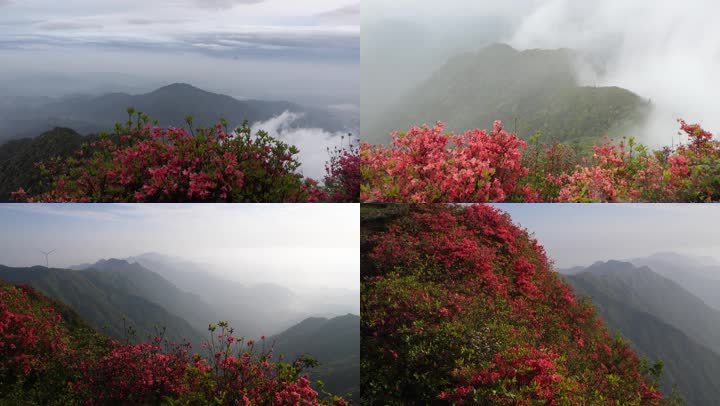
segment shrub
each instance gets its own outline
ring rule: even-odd
[[[272,348],[265,345],[264,336],[259,343],[238,338],[226,322],[210,326],[211,336],[205,347],[208,352],[206,357],[191,353],[190,344],[171,344],[160,335],[146,342],[134,344],[101,338],[97,333],[79,334],[84,328],[71,330],[51,302],[30,288],[0,284],[0,404],[79,404],[94,405],[117,404],[224,405],[328,405],[343,406],[347,403],[340,397],[318,395],[304,371],[318,364],[305,356],[292,362],[272,360]]]
[[[461,207],[441,205],[366,207],[362,222],[361,276],[362,336],[361,395],[364,404],[603,404],[646,405],[659,404],[662,398],[655,377],[644,376],[643,364],[626,343],[612,337],[588,302],[577,300],[569,287],[554,272],[542,247],[524,230],[514,225],[507,215],[487,205]]]
[[[270,202],[357,201],[359,170],[356,149],[336,148],[327,167],[326,187],[320,187],[315,180],[303,178],[297,171],[300,165],[296,157],[299,151],[295,147],[275,139],[263,130],[253,134],[247,123],[232,131],[228,131],[225,121],[210,129],[193,129],[191,116],[187,120],[189,129],[156,127],[149,125],[147,116],[129,109],[129,118],[126,124],[117,124],[114,136],[103,135],[97,140],[85,145],[71,158],[56,158],[37,164],[43,174],[49,181],[50,191],[36,195],[28,195],[23,188],[12,194],[16,200],[34,202]]]
[[[496,121],[493,131],[473,130],[461,136],[443,133],[443,126],[413,128],[405,134],[395,133],[390,147],[363,145],[361,150],[363,179],[361,197],[362,201],[409,202],[487,202],[491,201],[604,202],[711,202],[720,200],[720,142],[698,125],[691,125],[679,119],[681,131],[691,140],[687,145],[653,151],[631,139],[617,142],[608,141],[591,147],[592,154],[587,155],[566,144],[541,145],[536,137],[531,137],[529,146],[514,135],[504,132]]]

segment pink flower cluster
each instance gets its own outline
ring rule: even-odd
[[[699,125],[679,120],[681,129],[689,139],[688,145],[652,151],[631,139],[627,142],[608,142],[592,147],[592,154],[588,156],[569,146],[561,144],[541,145],[533,139],[530,146],[512,134],[505,132],[497,121],[490,133],[483,130],[474,130],[458,135],[444,132],[442,122],[433,127],[413,127],[406,133],[393,133],[390,146],[361,145],[361,201],[402,202],[497,202],[501,201],[596,202],[621,202],[638,201],[661,202],[695,202],[720,201],[720,142]]]
[[[298,170],[300,164],[296,156],[299,152],[296,148],[273,138],[263,130],[253,134],[247,124],[230,133],[222,124],[208,129],[187,130],[179,128],[161,128],[148,125],[146,117],[138,112],[137,123],[133,124],[131,115],[127,125],[117,127],[115,135],[102,138],[80,149],[73,158],[52,160],[37,164],[52,186],[48,192],[34,195],[21,188],[12,195],[17,201],[44,202],[276,202],[357,201],[359,192],[360,167],[357,147],[335,149],[328,164],[324,187],[319,186],[317,181],[302,176]]]
[[[514,135],[504,131],[500,122],[496,121],[491,132],[477,129],[461,134],[445,133],[444,124],[439,122],[433,127],[413,127],[406,133],[395,133],[389,146],[371,146],[363,143],[360,154],[363,182],[361,190],[361,200],[390,202],[397,201],[420,202],[471,202],[504,201],[522,193],[517,181],[528,173],[521,163],[521,154],[526,143]]]
[[[277,361],[272,358],[272,348],[266,349],[263,336],[259,351],[257,343],[234,336],[227,323],[221,322],[218,334],[213,326],[210,340],[205,345],[209,352],[206,358],[190,354],[190,344],[176,345],[157,337],[144,343],[122,343],[102,337],[83,326],[78,325],[68,328],[63,318],[48,299],[29,288],[12,286],[0,282],[0,403],[8,399],[3,396],[13,392],[29,403],[44,403],[43,399],[61,399],[70,404],[102,405],[109,404],[163,404],[171,401],[178,404],[199,404],[295,406],[347,405],[343,398],[330,396],[324,400],[313,388],[303,369],[316,364],[301,359],[292,363]],[[29,382],[36,387],[23,386],[23,382]],[[40,396],[33,401],[29,394]]]

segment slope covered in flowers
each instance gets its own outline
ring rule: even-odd
[[[44,184],[30,185],[13,193],[13,198],[20,201],[43,202],[280,202],[357,201],[359,193],[359,150],[355,147],[337,148],[331,152],[322,187],[317,180],[303,177],[299,172],[300,163],[297,159],[298,149],[272,137],[264,131],[253,133],[247,123],[231,132],[224,122],[207,129],[193,129],[191,116],[187,118],[188,130],[181,128],[164,128],[150,125],[148,116],[129,108],[128,121],[123,125],[118,124],[114,135],[94,137],[71,157],[58,157],[36,163],[45,178]]]
[[[361,273],[362,338],[361,395],[365,404],[545,404],[550,405],[591,404],[656,405],[664,402],[649,372],[659,373],[658,367],[648,368],[625,342],[612,337],[589,303],[578,301],[567,284],[554,273],[543,248],[524,230],[514,225],[508,216],[487,205],[460,207],[441,205],[404,206],[370,206],[362,208]]]
[[[169,343],[159,336],[143,343],[132,344],[102,337],[84,325],[73,312],[63,305],[51,301],[30,288],[0,283],[0,404],[40,404],[77,405],[132,404],[254,405],[345,405],[345,400],[330,396],[319,396],[302,370],[315,364],[311,359],[301,358],[291,363],[273,361],[271,348],[265,344],[264,338],[259,342],[247,341],[235,335],[226,322],[210,326],[211,337],[205,346],[207,357],[192,354],[189,345]]]
[[[535,136],[528,142],[504,130],[500,121],[495,122],[492,131],[474,130],[462,134],[446,133],[443,124],[412,128],[406,133],[394,133],[390,146],[362,144],[360,153],[362,172],[361,202],[499,202],[503,201],[544,202],[699,202],[720,201],[720,141],[696,124],[689,124],[680,120],[681,131],[688,136],[689,144],[653,151],[633,141],[608,142],[593,146],[589,155],[566,144],[542,145]]]

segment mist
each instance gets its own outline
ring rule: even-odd
[[[0,58],[3,62],[0,72],[0,89],[5,96],[59,96],[78,93],[98,94],[112,91],[147,92],[169,83],[184,82],[233,97],[291,101],[307,105],[357,104],[359,97],[359,11],[354,0],[310,0],[301,5],[288,0],[227,1],[165,0],[147,3],[138,0],[99,2],[82,1],[62,5],[48,0],[0,1]]]
[[[672,252],[693,257],[705,257],[720,265],[720,255],[717,251],[720,239],[716,231],[720,225],[720,207],[711,205],[667,204],[617,204],[613,205],[563,204],[496,204],[494,206],[509,214],[514,222],[527,229],[544,247],[557,268],[568,268],[576,266],[587,266],[597,261],[622,260],[651,256],[658,253]]]
[[[273,137],[298,148],[298,159],[301,164],[300,170],[304,176],[320,181],[325,177],[325,166],[330,157],[329,152],[336,147],[347,147],[352,140],[348,140],[348,133],[342,132],[329,132],[320,128],[300,128],[292,126],[298,119],[303,118],[303,113],[286,112],[282,114],[264,122],[259,122],[252,125],[252,133],[263,130]]]
[[[720,28],[715,22],[715,17],[720,11],[720,4],[707,0],[692,0],[685,2],[638,0],[611,0],[599,2],[580,2],[569,0],[535,0],[483,1],[453,0],[447,2],[418,4],[407,0],[396,1],[391,5],[375,0],[363,2],[362,70],[362,120],[369,120],[411,88],[419,84],[451,56],[461,52],[476,50],[491,42],[505,42],[519,49],[546,48],[570,48],[578,51],[583,58],[600,64],[577,64],[578,84],[623,87],[652,102],[654,109],[646,125],[629,133],[654,146],[677,144],[677,118],[700,123],[713,132],[720,132],[720,104],[714,102],[713,90],[720,86]],[[406,11],[413,8],[412,20]]]
[[[122,259],[148,253],[158,253],[181,261],[194,263],[201,269],[223,279],[239,282],[245,285],[265,283],[277,284],[296,291],[321,288],[340,289],[358,293],[359,289],[359,228],[358,207],[354,204],[293,205],[289,204],[197,205],[192,204],[168,205],[37,204],[33,205],[0,205],[0,264],[18,267],[45,265],[45,257],[40,251],[56,250],[50,257],[50,267],[65,268],[80,264],[91,264],[101,259],[115,258]]]

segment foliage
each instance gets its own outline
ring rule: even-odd
[[[681,129],[691,141],[686,145],[653,151],[631,139],[614,142],[607,141],[592,147],[592,156],[586,156],[578,149],[565,144],[541,145],[536,137],[531,137],[529,146],[513,134],[505,132],[497,121],[491,134],[481,130],[471,131],[461,136],[442,133],[443,126],[413,128],[406,134],[396,133],[390,146],[361,145],[363,185],[361,195],[362,201],[415,202],[490,202],[509,201],[586,202],[711,202],[720,200],[720,142],[697,124],[691,125],[679,119]]]
[[[302,370],[316,365],[314,361],[303,357],[291,363],[272,361],[272,348],[265,347],[264,338],[260,344],[237,337],[226,322],[209,326],[211,335],[206,347],[209,356],[191,355],[189,344],[172,344],[158,335],[147,342],[134,343],[103,339],[95,334],[93,340],[84,339],[70,329],[68,323],[50,301],[30,288],[1,284],[0,289],[0,375],[0,403],[21,404],[131,404],[228,405],[232,404],[293,405],[345,405],[345,400],[335,397],[321,399]]]
[[[39,170],[35,167],[35,163],[58,157],[69,157],[80,148],[82,144],[89,141],[92,137],[83,136],[70,129],[64,128],[55,128],[34,138],[12,140],[0,146],[0,201],[11,201],[11,193],[23,187],[31,194],[40,194],[48,191],[48,187]]]
[[[300,165],[296,157],[299,151],[295,147],[275,139],[263,130],[253,134],[247,122],[233,131],[229,131],[224,120],[213,128],[194,129],[192,116],[186,118],[189,130],[178,128],[163,128],[150,125],[146,115],[129,107],[127,123],[117,125],[114,136],[103,135],[82,146],[73,156],[54,156],[37,164],[41,172],[48,180],[49,188],[35,188],[42,193],[21,188],[12,194],[16,200],[34,202],[264,202],[345,201],[357,201],[358,179],[357,149],[336,148],[327,169],[328,188],[320,187],[315,180],[303,178],[297,171]]]
[[[462,134],[444,133],[444,124],[439,122],[433,127],[413,127],[406,133],[393,133],[393,141],[390,147],[361,145],[361,171],[364,182],[361,191],[361,199],[365,201],[395,201],[426,202],[449,201],[455,202],[502,201],[522,193],[517,181],[527,174],[527,169],[521,166],[521,151],[527,144],[504,130],[498,120],[490,133],[484,130],[474,130]]]
[[[624,341],[613,339],[588,302],[577,300],[569,287],[552,270],[543,248],[522,229],[514,225],[508,216],[487,205],[460,207],[442,205],[392,206],[371,208],[362,211],[361,270],[362,342],[361,393],[363,404],[605,404],[654,405],[663,402],[654,377],[644,376],[641,361]]]
[[[361,177],[360,174],[360,165],[359,146],[353,142],[350,133],[348,136],[348,147],[341,146],[329,151],[330,155],[330,159],[326,165],[326,175],[324,179],[325,191],[329,196],[329,200],[335,202],[357,202],[360,192]]]

